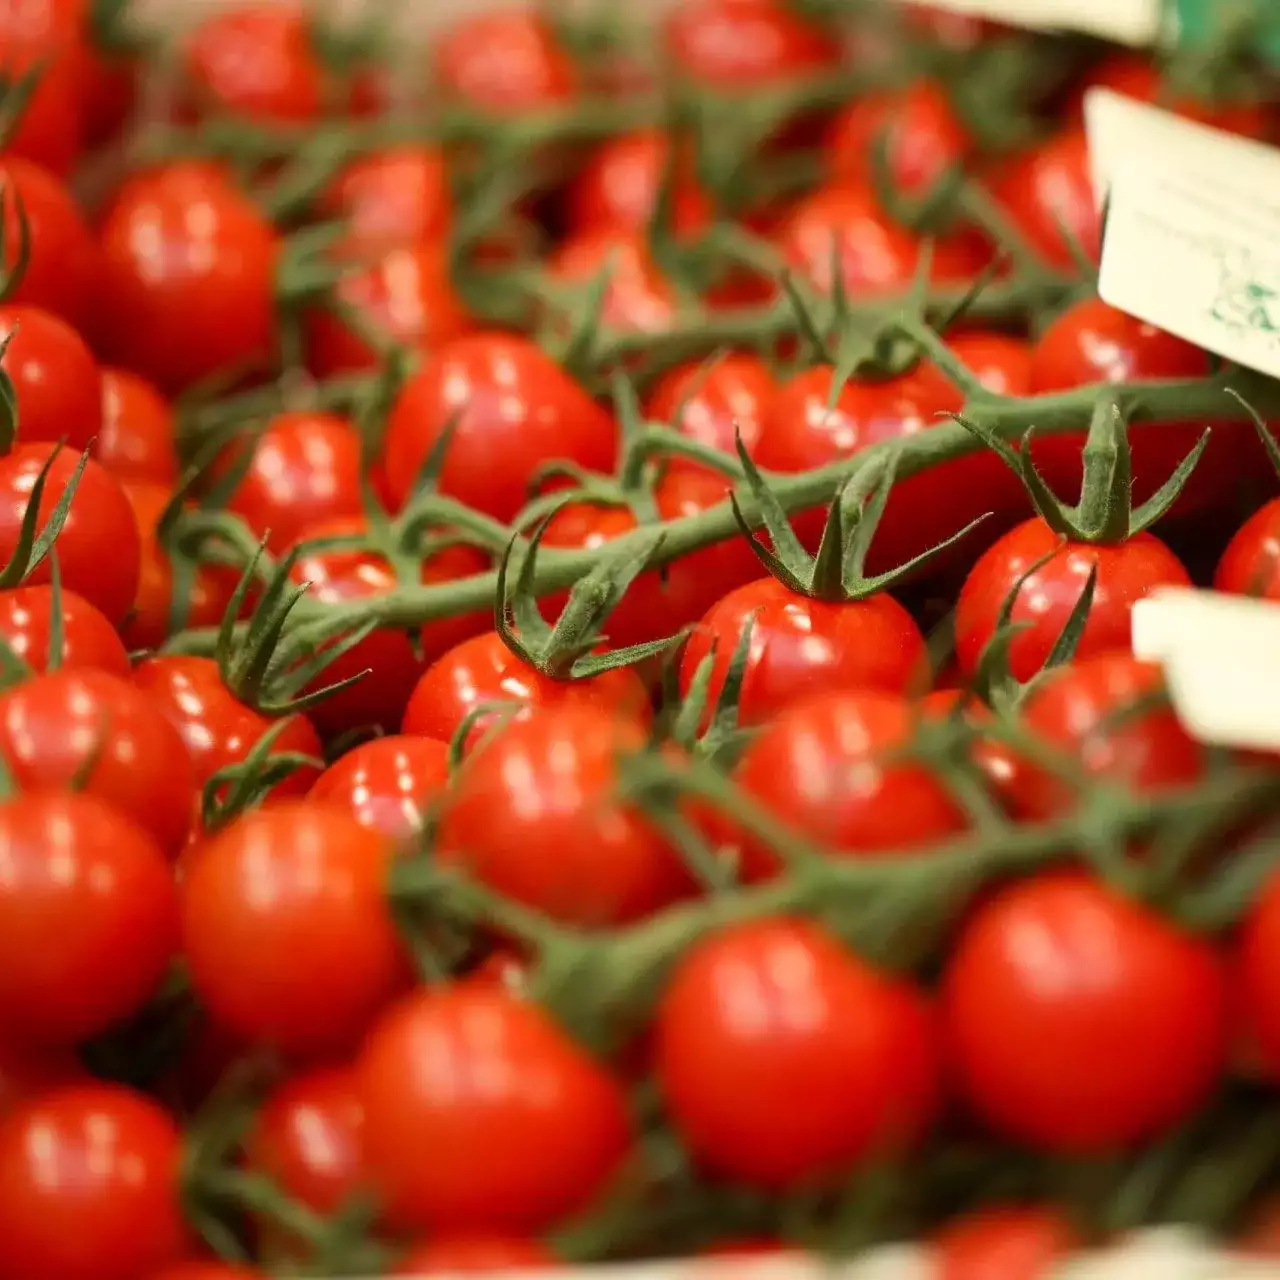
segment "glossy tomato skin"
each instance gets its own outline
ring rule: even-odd
[[[62,584],[94,605],[115,625],[125,617],[135,597],[139,574],[140,540],[135,516],[121,485],[92,458],[85,465],[56,545]],[[21,523],[40,473],[56,451],[47,475],[39,510],[39,523],[42,528],[78,468],[77,454],[50,443],[22,444],[0,461],[0,562],[7,562],[18,544]],[[48,557],[26,577],[28,585],[51,582],[52,558]]]
[[[310,798],[345,809],[359,822],[397,842],[410,840],[423,830],[429,804],[443,792],[449,778],[449,753],[447,744],[428,738],[411,735],[392,735],[357,745],[328,767],[309,792]]]
[[[1082,1246],[1081,1237],[1062,1211],[1048,1205],[991,1205],[948,1223],[933,1241],[940,1269],[939,1280],[1039,1280],[1052,1274],[1052,1269]]]
[[[1273,500],[1256,511],[1237,531],[1224,551],[1215,572],[1214,588],[1219,591],[1268,599],[1280,599],[1280,500]]]
[[[690,636],[681,661],[680,686],[686,697],[699,665],[715,649],[715,663],[707,697],[711,707],[719,697],[745,627],[752,627],[739,702],[739,723],[745,726],[765,723],[782,709],[820,690],[867,689],[907,695],[923,692],[929,681],[929,664],[924,638],[912,616],[886,592],[858,601],[835,604],[796,594],[775,578],[763,578],[732,591],[713,606]]]
[[[399,344],[426,353],[474,328],[466,309],[452,286],[444,253],[439,243],[392,245],[372,261],[355,263],[342,277],[337,288],[340,301],[364,318],[371,328]],[[307,366],[318,378],[375,369],[382,363],[376,351],[337,314],[322,308],[309,315],[306,322]]]
[[[914,848],[937,844],[965,831],[967,818],[944,784],[925,765],[888,759],[909,742],[915,721],[910,704],[902,697],[870,690],[817,693],[786,708],[762,727],[743,752],[735,769],[735,780],[747,795],[785,824],[840,856],[855,857],[891,853],[909,856]],[[771,878],[780,870],[777,853],[733,827],[732,815],[716,815],[709,825],[722,844],[736,852],[744,881],[753,882]]]
[[[361,516],[363,510],[360,481],[361,447],[359,435],[348,420],[325,412],[293,411],[277,414],[253,442],[246,472],[225,506],[231,513],[239,515],[258,537],[266,536],[268,549],[278,555],[308,535],[313,526],[336,518]]]
[[[94,448],[94,455],[104,468],[124,483],[134,482],[172,486],[176,484],[179,471],[172,409],[159,390],[146,380],[127,370],[108,368],[101,370],[101,426]]]
[[[178,656],[148,657],[134,669],[134,683],[152,698],[181,734],[193,764],[197,788],[202,788],[218,771],[242,762],[273,724],[271,719],[236,699],[222,681],[216,662],[209,658]],[[276,740],[271,754],[295,753],[320,758],[324,752],[313,727],[304,715],[295,715]],[[304,795],[320,772],[316,768],[302,768],[282,781],[271,792],[273,797]]]
[[[100,282],[101,257],[96,241],[74,199],[61,181],[39,166],[10,154],[0,159],[0,195],[7,212],[4,230],[4,261],[15,261],[19,246],[18,218],[12,216],[14,199],[20,200],[29,224],[30,259],[25,274],[8,300],[12,304],[38,307],[60,316],[82,332],[95,332],[101,303]]]
[[[63,645],[56,665],[65,670],[94,669],[126,678],[130,672],[128,653],[111,623],[96,607],[74,592],[63,589],[61,601],[63,614]],[[0,593],[0,638],[13,654],[39,675],[49,667],[53,592],[51,585],[17,587]]]
[[[589,287],[605,272],[608,277],[599,313],[600,324],[617,331],[660,333],[672,326],[679,304],[675,290],[659,269],[641,233],[628,233],[606,228],[579,234],[565,241],[550,255],[547,265],[550,276],[561,282]]]
[[[214,374],[267,366],[276,348],[275,277],[279,245],[268,221],[219,167],[191,160],[135,176],[122,186],[102,226],[105,298],[113,322],[103,340],[115,361],[138,371],[169,393],[178,392]]]
[[[300,6],[256,4],[241,6],[204,18],[186,38],[181,57],[186,93],[195,112],[225,113],[264,123],[306,123],[322,113],[323,69],[312,47],[308,25]]]
[[[444,155],[438,148],[416,144],[404,144],[354,158],[339,171],[318,201],[318,212],[326,219],[343,218],[346,225],[346,244],[363,249],[390,249],[406,245],[423,244],[440,239],[447,232],[451,217],[451,197]]]
[[[74,1045],[138,1011],[157,987],[177,947],[177,910],[172,875],[161,851],[150,836],[94,795],[54,792],[24,795],[7,802],[0,812],[0,941],[4,954],[0,985],[0,1009],[7,1034],[50,1045]],[[56,948],[48,946],[50,936],[60,939]]]
[[[1207,377],[1210,371],[1209,357],[1203,350],[1092,298],[1071,306],[1047,328],[1033,350],[1031,387],[1035,393],[1062,391],[1090,384]],[[1129,428],[1132,475],[1132,499],[1135,504],[1145,501],[1163,485],[1200,440],[1205,423],[1142,423]],[[1177,514],[1200,511],[1221,501],[1236,487],[1244,434],[1237,423],[1215,427],[1209,446],[1174,508]],[[1083,434],[1045,436],[1032,442],[1032,456],[1045,478],[1064,500],[1074,501],[1081,491]]]
[[[556,1255],[544,1242],[532,1237],[476,1234],[438,1237],[412,1249],[400,1261],[396,1274],[412,1276],[444,1274],[504,1272],[548,1269],[561,1264]]]
[[[397,993],[406,978],[405,961],[385,896],[385,881],[393,850],[391,842],[338,809],[295,800],[249,812],[193,851],[183,889],[183,940],[193,983],[205,1006],[218,1021],[243,1037],[301,1055],[341,1052],[354,1046],[383,1005]]]
[[[478,110],[500,116],[519,115],[529,111],[565,103],[576,94],[579,76],[567,52],[561,47],[551,24],[534,9],[519,9],[473,14],[454,22],[433,42],[435,85],[446,97]]]
[[[13,382],[17,398],[19,437],[23,443],[63,441],[75,451],[85,450],[99,433],[102,419],[99,366],[87,344],[70,325],[55,314],[31,306],[0,306],[0,343],[8,343],[0,364]]]
[[[437,858],[444,864],[460,866],[491,889],[564,922],[587,928],[638,921],[693,891],[690,876],[675,850],[641,812],[618,798],[618,757],[644,749],[646,733],[638,724],[588,706],[564,703],[539,709],[506,725],[472,754],[444,798],[439,817]]]
[[[389,419],[385,440],[385,456],[390,492],[397,505],[406,501],[435,442],[452,421],[456,423],[440,475],[440,492],[499,519],[509,522],[527,501],[533,476],[543,464],[555,460],[573,462],[587,470],[612,472],[617,449],[617,430],[609,415],[530,341],[513,335],[485,332],[460,337],[439,347],[403,389]]]
[[[861,1160],[895,1153],[924,1134],[933,1119],[939,1096],[939,1058],[932,1013],[923,995],[908,983],[880,974],[819,927],[800,920],[773,918],[732,926],[699,941],[678,963],[655,1012],[655,1072],[669,1118],[693,1157],[712,1172],[773,1193],[846,1175]]]
[[[1023,726],[1040,740],[1071,755],[1085,772],[1143,793],[1159,793],[1184,789],[1203,779],[1208,769],[1207,751],[1184,731],[1172,709],[1158,706],[1137,715],[1129,709],[1161,692],[1165,685],[1158,665],[1142,662],[1123,650],[1080,660],[1056,670],[1030,693],[1021,707]],[[1014,798],[1016,814],[1029,819],[1048,819],[1072,809],[1076,797],[1060,782],[1032,768],[1025,769]]]
[[[77,789],[97,797],[148,833],[167,856],[176,857],[186,841],[195,795],[193,772],[181,737],[157,707],[124,676],[86,669],[55,671],[24,682],[0,694],[0,751],[11,775],[22,791]]]
[[[962,1097],[995,1133],[1055,1154],[1099,1155],[1166,1132],[1197,1112],[1217,1085],[1228,1047],[1225,970],[1211,944],[1188,935],[1085,873],[1065,871],[1045,874],[1004,887],[973,912],[953,951],[943,985],[944,1023]],[[1029,950],[1029,937],[1043,941]]]
[[[524,1233],[552,1226],[602,1194],[630,1145],[632,1132],[625,1097],[619,1085],[534,1004],[481,984],[460,984],[419,989],[392,1008],[370,1032],[355,1066],[366,1115],[366,1153],[376,1185],[399,1222],[444,1234],[481,1231]]]
[[[1003,603],[1024,577],[1009,620],[1027,628],[1013,638],[1008,651],[1009,668],[1016,679],[1026,681],[1040,671],[1084,589],[1090,572],[1096,568],[1097,576],[1092,603],[1076,653],[1077,659],[1131,646],[1131,615],[1134,604],[1160,586],[1191,586],[1187,570],[1165,544],[1149,533],[1138,534],[1115,546],[1064,541],[1038,516],[1014,528],[980,557],[962,586],[956,609],[956,651],[961,673],[970,678],[977,670],[982,653],[998,625]],[[1045,557],[1051,557],[1033,572],[1033,566]]]
[[[1033,391],[1033,347],[1024,339],[993,331],[975,329],[958,332],[947,338],[947,345],[978,378],[986,389],[997,394],[1018,397],[1031,395]],[[920,374],[938,380],[939,396],[950,398],[954,412],[959,412],[962,407],[960,395],[933,365],[922,365],[919,369]]]
[[[29,1101],[0,1125],[0,1270],[7,1275],[56,1280],[133,1280],[180,1258],[188,1245],[177,1195],[182,1142],[176,1125],[156,1103],[124,1087],[96,1083],[63,1087]]]
[[[401,732],[450,742],[469,716],[487,703],[515,703],[530,708],[566,704],[584,705],[647,725],[652,716],[648,694],[639,676],[631,668],[621,668],[584,680],[561,681],[542,674],[514,654],[495,632],[487,632],[461,643],[441,656],[420,678],[405,709]],[[467,741],[473,747],[496,720],[479,716]]]
[[[59,175],[69,174],[82,152],[83,139],[78,80],[85,60],[74,16],[61,11],[58,0],[27,0],[0,17],[0,60],[10,83],[36,71],[39,75],[33,92],[5,137],[5,152],[40,164]]]

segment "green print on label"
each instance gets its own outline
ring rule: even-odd
[[[1224,255],[1217,295],[1210,312],[1214,319],[1233,329],[1273,334],[1280,333],[1280,289],[1259,278],[1256,265],[1247,257],[1233,261]]]

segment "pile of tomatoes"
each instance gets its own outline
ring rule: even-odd
[[[1195,67],[932,11],[763,0],[682,0],[642,31],[555,23],[531,6],[455,20],[399,86],[374,31],[337,37],[289,0],[238,0],[157,50],[118,5],[26,0],[0,8],[7,95],[0,178],[0,1276],[17,1280],[240,1280],[269,1275],[437,1274],[643,1258],[845,1253],[902,1240],[947,1280],[1035,1280],[1066,1255],[1153,1222],[1191,1223],[1249,1251],[1280,1251],[1271,1194],[1280,1186],[1280,772],[1270,757],[1209,750],[1179,725],[1157,669],[1131,656],[1130,611],[1151,590],[1190,583],[1280,600],[1280,387],[1108,307],[1094,293],[1101,220],[1089,181],[1081,95],[1102,85],[1264,142],[1280,136],[1270,79],[1234,47]]]

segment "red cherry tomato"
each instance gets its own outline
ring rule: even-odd
[[[686,696],[699,665],[715,649],[715,663],[708,696],[711,707],[720,693],[747,623],[753,626],[738,706],[741,725],[763,724],[784,708],[820,690],[867,689],[908,695],[922,692],[929,682],[929,664],[923,635],[911,615],[886,592],[850,603],[831,603],[799,595],[774,578],[763,578],[730,592],[709,610],[688,640],[681,663],[680,686]]]
[[[28,221],[30,258],[25,274],[8,300],[12,304],[39,307],[62,317],[83,332],[95,332],[101,306],[99,249],[74,198],[60,180],[39,166],[10,154],[0,159],[0,198],[6,210],[3,245],[5,263],[15,262],[19,247],[19,226],[13,203],[20,200]]]
[[[317,119],[323,107],[324,72],[312,45],[310,27],[302,7],[293,5],[249,3],[203,18],[183,42],[181,63],[191,104],[198,112],[227,113],[258,122],[281,123],[305,123]]]
[[[481,984],[460,984],[416,990],[386,1014],[368,1035],[356,1066],[365,1111],[367,1158],[377,1186],[399,1221],[445,1234],[484,1231],[523,1233],[547,1227],[584,1208],[604,1191],[632,1141],[626,1098],[618,1084],[535,1005]]]
[[[131,672],[128,653],[109,620],[94,606],[75,593],[64,589],[61,595],[63,642],[58,661],[54,665],[65,669],[96,669],[124,678]],[[20,587],[0,593],[0,639],[13,654],[38,674],[48,670],[53,591],[49,585]]]
[[[24,0],[0,15],[0,60],[7,81],[14,82],[33,72],[39,74],[34,90],[4,141],[6,154],[34,161],[61,175],[69,173],[80,156],[83,144],[79,80],[86,60],[79,17],[59,0]]]
[[[950,171],[963,164],[973,147],[972,139],[954,111],[942,86],[926,79],[895,93],[862,98],[846,107],[834,121],[828,136],[829,176],[854,185],[869,181],[873,174],[872,159],[875,147],[885,145],[889,173],[897,189],[907,194],[919,194],[931,188]]]
[[[0,751],[15,782],[23,791],[74,789],[93,794],[149,834],[169,857],[176,857],[185,843],[195,796],[192,770],[181,737],[152,701],[124,677],[92,669],[56,671],[19,684],[0,695]]]
[[[89,43],[81,48],[81,126],[86,146],[92,149],[103,147],[117,140],[133,115],[137,102],[142,58],[135,53],[101,49]]]
[[[154,1102],[124,1087],[94,1083],[57,1089],[27,1102],[0,1125],[0,1272],[7,1275],[55,1280],[133,1280],[182,1256],[187,1242],[179,1205],[180,1134],[170,1117]]]
[[[449,778],[449,753],[446,744],[432,739],[408,735],[393,735],[360,744],[337,760],[322,774],[309,793],[312,799],[347,810],[359,823],[396,841],[407,841],[423,831],[428,805],[443,793]]]
[[[1237,968],[1242,989],[1244,1012],[1263,1065],[1269,1074],[1280,1071],[1280,878],[1273,874],[1267,880],[1246,916],[1240,936]]]
[[[1081,1245],[1079,1235],[1061,1211],[1048,1206],[997,1205],[986,1207],[948,1224],[933,1240],[940,1271],[939,1280],[1043,1280]]]
[[[599,314],[599,322],[610,329],[632,332],[661,332],[671,327],[679,305],[676,292],[655,263],[642,235],[606,228],[580,234],[562,243],[549,259],[547,265],[552,278],[565,283],[589,286],[604,272],[608,277]]]
[[[526,502],[536,471],[548,461],[570,461],[585,469],[607,473],[612,470],[617,448],[617,430],[609,415],[530,341],[513,335],[485,332],[453,339],[431,355],[404,388],[389,418],[385,440],[385,455],[390,492],[398,505],[406,501],[434,444],[451,422],[454,428],[440,475],[440,492],[501,520],[510,520]]]
[[[123,184],[102,225],[102,243],[105,261],[105,303],[112,321],[104,340],[116,361],[145,375],[166,391],[177,392],[213,375],[260,369],[269,363],[275,350],[277,326],[275,292],[278,243],[268,220],[218,167],[192,160],[138,175]]]
[[[347,232],[345,243],[354,248],[387,250],[401,246],[434,242],[446,235],[451,219],[451,195],[444,155],[438,148],[416,144],[405,144],[357,157],[341,169],[319,199],[318,211],[324,219],[344,218]]]
[[[1219,591],[1270,599],[1280,599],[1280,500],[1273,500],[1258,510],[1240,527],[1224,551],[1215,573],[1214,588]]]
[[[339,809],[299,801],[281,803],[246,814],[194,851],[183,888],[183,940],[193,983],[206,1009],[233,1032],[299,1054],[339,1051],[354,1046],[383,1005],[396,994],[406,975],[404,958],[385,896],[385,881],[393,850],[392,843]]]
[[[655,1013],[656,1075],[669,1118],[692,1155],[712,1172],[773,1193],[843,1175],[861,1159],[885,1155],[924,1134],[939,1104],[939,1061],[932,1015],[923,995],[907,983],[879,973],[817,926],[798,920],[773,918],[730,927],[700,940],[677,964]]]
[[[1134,604],[1160,585],[1190,586],[1190,578],[1184,566],[1162,541],[1144,532],[1114,546],[1064,541],[1039,516],[1014,528],[980,557],[960,590],[955,619],[956,653],[964,677],[975,675],[982,653],[997,627],[1005,600],[1018,588],[1009,621],[1026,626],[1011,642],[1007,656],[1011,673],[1019,681],[1029,680],[1042,668],[1085,587],[1091,570],[1097,573],[1092,603],[1076,653],[1077,659],[1131,646],[1131,615]]]
[[[31,306],[0,306],[0,343],[8,341],[1,364],[13,382],[18,404],[19,437],[23,443],[63,441],[76,451],[86,449],[102,427],[102,404],[99,367],[92,353],[77,331],[55,314]]]
[[[536,10],[518,8],[468,15],[441,32],[434,44],[434,75],[436,86],[447,97],[476,110],[500,116],[515,116],[561,105],[576,95],[579,74],[549,22]]]
[[[1001,333],[982,330],[960,331],[947,339],[947,345],[978,379],[986,389],[996,394],[1017,397],[1030,396],[1033,390],[1032,367],[1033,357],[1031,345],[1025,340]],[[954,407],[952,412],[959,412],[962,407],[960,394],[936,367],[930,364],[921,364],[916,373],[936,383],[939,397],[949,400]]]
[[[177,911],[172,875],[161,851],[150,836],[95,795],[49,792],[10,799],[0,810],[0,1008],[7,1035],[53,1045],[77,1043],[136,1013],[156,988],[174,954],[177,941]]]
[[[606,141],[584,164],[570,184],[567,194],[569,227],[578,235],[605,232],[642,234],[649,229],[667,173],[671,143],[668,133],[656,128],[639,130]],[[698,184],[690,156],[680,151],[670,193],[672,229],[677,237],[690,239],[706,229],[714,217],[710,199]]]
[[[114,624],[125,618],[134,600],[139,577],[140,537],[132,508],[120,484],[96,462],[90,459],[85,465],[56,545],[62,584],[98,608]],[[58,446],[44,443],[20,446],[0,461],[0,562],[7,562],[17,547],[22,520],[29,503],[34,484]],[[78,459],[72,450],[59,450],[48,470],[39,511],[39,525],[45,524],[78,467]],[[51,581],[51,558],[47,558],[26,577],[27,584],[36,585]]]
[[[390,341],[428,353],[474,328],[452,285],[444,256],[438,244],[393,245],[371,262],[358,264],[343,275],[336,289],[339,302],[359,315],[373,330],[382,332]],[[306,330],[308,368],[318,377],[326,378],[343,373],[376,369],[382,361],[377,352],[338,314],[323,308],[308,315]]]
[[[268,550],[280,554],[308,535],[312,526],[342,517],[359,517],[363,511],[360,482],[361,444],[359,435],[349,421],[328,413],[304,411],[279,413],[253,442],[247,469],[225,507],[242,518],[255,534],[267,537]]]
[[[692,886],[688,872],[668,841],[637,809],[618,798],[618,756],[643,749],[647,735],[638,724],[581,704],[543,707],[503,728],[470,758],[444,797],[439,819],[437,856],[444,865],[460,865],[489,888],[568,923],[592,928],[642,919],[688,893]]]
[[[81,1082],[87,1078],[87,1070],[70,1048],[38,1046],[27,1043],[0,1041],[0,1121],[4,1120],[20,1103],[64,1085]]]
[[[237,700],[223,683],[216,661],[204,657],[158,656],[146,659],[134,669],[134,682],[151,697],[180,732],[194,767],[197,786],[201,788],[219,771],[242,762],[274,724],[267,716]],[[323,749],[313,727],[305,716],[295,715],[276,740],[270,754],[298,753],[320,758]],[[303,768],[279,783],[271,793],[273,797],[304,795],[319,775],[318,769]]]
[[[1036,393],[1070,390],[1084,385],[1160,379],[1208,377],[1210,360],[1204,351],[1093,298],[1070,306],[1042,335],[1032,355],[1032,389]],[[1196,445],[1204,431],[1205,423],[1140,423],[1129,429],[1133,501],[1140,504],[1157,491]],[[1244,435],[1238,425],[1215,426],[1209,446],[1174,509],[1181,515],[1216,504],[1235,491]],[[1081,492],[1083,434],[1045,436],[1032,441],[1032,456],[1047,481],[1064,498],[1073,502]]]
[[[170,405],[152,384],[127,370],[108,368],[101,371],[101,426],[94,448],[95,456],[104,468],[125,483],[137,482],[171,486],[176,483],[179,471],[176,448],[174,418]]]
[[[747,795],[785,824],[836,854],[853,857],[893,852],[909,855],[913,849],[943,842],[966,829],[966,816],[945,785],[925,766],[892,758],[909,742],[915,722],[910,704],[900,697],[871,690],[819,693],[789,706],[761,728],[742,753],[734,777]],[[707,821],[722,846],[735,851],[745,881],[770,879],[779,869],[778,853],[736,829],[732,814],[716,814]]]
[[[1198,1111],[1219,1082],[1228,1044],[1224,969],[1212,945],[1189,935],[1082,872],[1044,874],[1003,888],[974,911],[954,948],[944,980],[943,1005],[953,1064],[964,1099],[995,1133],[1056,1154],[1102,1154],[1169,1131]]]
[[[345,1066],[321,1066],[294,1076],[275,1088],[263,1103],[247,1142],[249,1166],[267,1175],[288,1195],[319,1214],[336,1213],[357,1194],[369,1190],[363,1152],[364,1113],[353,1069]]]
[[[411,1276],[539,1270],[557,1266],[559,1261],[550,1248],[539,1240],[529,1237],[509,1236],[469,1235],[465,1236],[442,1236],[414,1248],[400,1261],[396,1274]]]
[[[1021,709],[1024,727],[1049,746],[1063,749],[1087,773],[1144,793],[1159,793],[1187,788],[1203,778],[1208,764],[1204,748],[1185,733],[1172,709],[1156,707],[1135,714],[1131,708],[1164,688],[1159,667],[1139,661],[1127,652],[1104,654],[1057,669],[1029,694]],[[1034,768],[1026,768],[1013,799],[1018,816],[1045,820],[1071,809],[1076,799],[1064,784]]]
[[[566,704],[590,706],[608,714],[648,724],[652,715],[647,691],[639,676],[630,668],[619,668],[585,680],[556,680],[527,665],[505,645],[496,632],[487,632],[455,646],[429,667],[416,686],[404,713],[402,732],[450,742],[468,717],[488,703],[514,703],[528,710]],[[467,743],[473,747],[497,720],[482,715],[476,719]]]

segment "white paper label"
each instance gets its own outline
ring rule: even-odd
[[[1098,289],[1108,304],[1227,359],[1272,376],[1280,376],[1280,150],[1200,125],[1101,89],[1088,94],[1085,111],[1097,192],[1110,195]]]
[[[929,0],[932,7],[1037,30],[1069,30],[1082,32],[1133,45],[1147,45],[1155,42],[1161,29],[1162,9],[1160,0]]]

